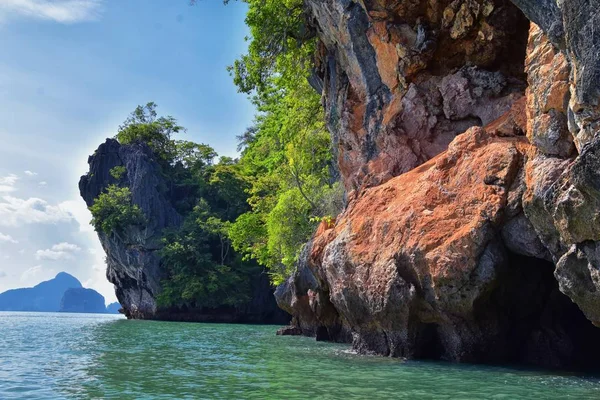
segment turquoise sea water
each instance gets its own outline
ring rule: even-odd
[[[127,321],[118,316],[94,315],[18,313],[0,313],[0,399],[69,399],[73,398],[160,399],[454,399],[600,399],[600,379],[539,371],[426,362],[409,362],[378,357],[368,357],[351,354],[348,346],[316,342],[311,338],[275,337],[276,326],[260,326],[169,323],[146,321]]]

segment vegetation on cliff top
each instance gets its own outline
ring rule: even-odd
[[[237,60],[232,68],[234,80],[240,91],[250,94],[258,112],[253,126],[240,137],[241,158],[240,163],[244,175],[250,184],[249,201],[252,210],[238,218],[229,231],[235,249],[268,267],[274,283],[280,283],[292,272],[301,248],[309,239],[320,218],[337,215],[342,207],[343,190],[340,184],[333,181],[331,141],[325,126],[320,96],[308,83],[316,42],[305,21],[302,0],[247,0],[249,7],[246,22],[250,28],[251,34],[248,53]]]
[[[158,301],[163,306],[195,306],[212,307],[237,304],[247,300],[249,293],[249,278],[263,267],[267,268],[273,283],[278,284],[290,275],[303,245],[308,241],[318,221],[336,215],[342,207],[343,189],[332,177],[332,155],[330,138],[325,126],[320,97],[308,83],[316,43],[304,20],[302,0],[247,0],[249,9],[246,21],[251,31],[248,53],[235,62],[230,70],[240,91],[249,94],[258,111],[254,124],[238,137],[241,156],[238,160],[222,157],[216,164],[217,154],[210,146],[174,139],[176,135],[185,131],[173,117],[158,117],[155,103],[138,106],[120,128],[115,138],[122,144],[146,143],[156,156],[169,186],[164,190],[174,206],[186,218],[182,228],[165,233],[162,254],[166,278]],[[112,187],[100,196],[92,207],[96,228],[110,232],[120,224],[137,223],[134,206],[127,208],[127,188]],[[126,171],[114,171],[118,181]]]

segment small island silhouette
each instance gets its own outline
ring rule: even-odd
[[[60,272],[53,279],[42,282],[33,287],[13,289],[0,293],[0,311],[17,311],[95,313],[118,313],[121,306],[117,303],[111,303],[106,308],[104,296],[92,289],[84,288],[79,280],[68,273]]]

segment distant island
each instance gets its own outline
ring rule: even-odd
[[[93,289],[81,288],[71,288],[65,291],[61,301],[59,312],[86,313],[106,313],[105,298]]]
[[[110,304],[106,307],[106,309],[107,313],[112,314],[118,314],[122,313],[120,311],[122,308],[121,304],[117,302],[115,302]]]
[[[84,288],[78,279],[67,273],[61,272],[53,279],[42,282],[31,288],[12,289],[0,294],[0,311],[18,311],[51,312],[94,313],[119,313],[120,303],[113,303],[106,307],[104,296],[92,289]]]

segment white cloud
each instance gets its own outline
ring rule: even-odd
[[[0,201],[0,226],[20,226],[24,224],[32,224],[37,223],[48,224],[71,221],[74,217],[70,213],[59,206],[54,206],[42,199],[36,198],[22,199],[10,196],[3,196]]]
[[[27,280],[31,278],[35,278],[41,272],[43,267],[41,265],[37,265],[28,269],[21,274],[21,280],[23,281]]]
[[[63,242],[52,246],[52,250],[57,251],[77,252],[81,250],[81,248],[77,245],[65,242]]]
[[[56,271],[53,269],[46,269],[41,265],[37,265],[28,269],[22,273],[20,278],[22,282],[28,282],[36,284],[43,280],[51,279],[56,275]]]
[[[66,24],[94,20],[100,16],[102,0],[0,0],[0,20],[12,17],[21,17],[52,21]]]
[[[34,257],[38,260],[50,260],[54,261],[63,260],[73,259],[72,254],[66,252],[58,251],[53,251],[49,249],[44,250],[37,250]]]
[[[17,175],[11,174],[9,175],[4,177],[0,177],[0,193],[7,193],[15,191],[16,189],[14,186],[18,180],[19,179]]]
[[[0,242],[6,242],[16,244],[19,242],[16,240],[11,236],[7,234],[2,234],[0,231]]]
[[[30,176],[30,177],[37,176],[38,174],[38,173],[27,170],[28,171],[24,171],[25,175]]]
[[[73,259],[73,253],[80,251],[81,249],[79,246],[65,242],[53,245],[51,249],[40,250],[36,250],[35,257],[38,260],[52,260],[52,261]]]
[[[40,183],[39,181],[39,186],[46,186],[47,184],[47,182],[45,181],[41,181]]]
[[[0,185],[3,185],[14,186],[18,179],[19,179],[17,175],[13,174],[11,174],[9,175],[4,177],[0,177]]]
[[[59,207],[66,212],[68,212],[78,223],[80,228],[80,232],[94,233],[95,238],[95,232],[93,227],[91,226],[90,221],[92,220],[92,216],[85,203],[83,200],[69,200],[71,201],[66,201],[59,204]]]

